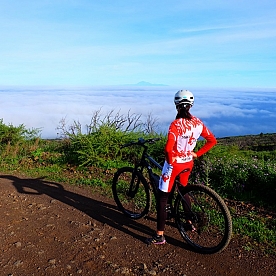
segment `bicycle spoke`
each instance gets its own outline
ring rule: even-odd
[[[185,195],[185,200],[181,199],[177,206],[177,216],[176,221],[181,234],[186,241],[200,251],[205,251],[211,253],[218,251],[225,247],[229,243],[231,232],[231,220],[227,211],[227,207],[212,193],[207,193],[205,189],[197,189],[199,190],[194,190]],[[189,196],[188,203],[186,197]]]
[[[121,170],[114,181],[113,187],[113,191],[114,197],[120,209],[128,216],[134,218],[139,218],[145,215],[148,211],[150,207],[150,196],[148,187],[145,183],[140,174],[133,173],[133,169],[125,169]]]

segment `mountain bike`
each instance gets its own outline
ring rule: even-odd
[[[210,187],[200,184],[189,184],[185,187],[180,184],[179,177],[177,177],[166,208],[167,215],[167,219],[174,219],[175,224],[183,239],[198,252],[207,254],[211,254],[220,252],[226,248],[230,242],[232,231],[232,222],[230,213],[222,198]],[[160,177],[153,170],[153,166],[158,170],[162,170],[162,166],[147,153],[148,145],[160,140],[160,138],[154,138],[146,140],[139,138],[138,141],[133,141],[122,146],[122,148],[137,145],[143,148],[141,157],[134,167],[122,167],[114,174],[112,186],[113,197],[119,209],[128,217],[132,219],[139,219],[147,215],[151,209],[152,199],[152,194],[158,199],[158,187]]]

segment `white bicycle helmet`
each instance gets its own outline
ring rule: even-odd
[[[175,94],[174,101],[174,102],[177,107],[179,104],[186,103],[191,105],[192,107],[194,103],[194,97],[192,93],[190,91],[186,90],[180,90]]]

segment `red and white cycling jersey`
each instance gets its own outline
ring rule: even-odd
[[[205,145],[196,152],[198,158],[205,153],[213,147],[216,143],[216,139],[214,136],[203,123],[201,120],[193,116],[190,120],[182,118],[174,120],[169,127],[168,138],[165,148],[166,155],[166,159],[164,163],[162,171],[162,175],[159,182],[159,189],[164,192],[170,192],[172,188],[174,183],[175,177],[183,171],[183,169],[188,169],[190,170],[180,175],[180,180],[182,185],[185,186],[187,185],[189,176],[191,171],[193,167],[193,157],[191,153],[194,149],[196,145],[197,139],[201,136],[206,139]]]
[[[201,120],[194,116],[189,120],[181,118],[174,120],[171,124],[169,128],[168,135],[168,140],[165,149],[168,154],[169,158],[169,163],[173,161],[177,163],[185,163],[191,161],[193,158],[191,153],[194,149],[196,145],[197,139],[201,136],[207,140],[207,142],[197,153],[198,157],[206,152],[216,144],[216,140],[214,136],[203,123]]]

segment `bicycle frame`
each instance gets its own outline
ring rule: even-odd
[[[162,170],[162,165],[161,165],[147,153],[148,148],[149,147],[144,144],[145,140],[141,139],[139,139],[137,144],[136,142],[127,144],[122,147],[126,147],[135,144],[140,146],[144,148],[143,149],[142,155],[140,160],[134,167],[134,171],[138,171],[139,172],[143,175],[143,170],[146,169],[148,173],[150,179],[149,184],[152,188],[155,198],[157,198],[158,194],[158,185],[156,185],[154,178],[155,173],[153,172],[151,164],[152,164],[157,168],[161,170]],[[168,199],[168,206],[169,204],[171,211],[173,208],[173,200],[175,192],[176,191],[181,197],[185,203],[185,206],[189,209],[190,209],[189,202],[185,199],[180,190],[179,187],[183,187],[184,188],[180,183],[178,179],[177,178]],[[132,179],[131,182],[128,193],[128,196],[133,197],[134,197],[138,190],[139,186],[139,182],[136,182],[135,187],[133,187],[135,174],[134,174]],[[187,171],[185,168],[180,174]]]
[[[150,184],[153,190],[154,196],[156,197],[157,195],[158,187],[159,186],[155,185],[154,178],[154,172],[153,172],[151,164],[152,164],[157,168],[161,170],[162,170],[162,166],[148,154],[147,155],[147,151],[148,147],[144,145],[141,145],[143,148],[142,156],[139,163],[135,165],[134,169],[138,171],[142,174],[144,169],[146,169],[148,173],[150,181],[149,185]]]

